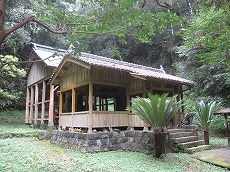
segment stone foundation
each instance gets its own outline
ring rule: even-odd
[[[131,130],[116,132],[101,132],[89,134],[90,133],[83,133],[66,131],[56,130],[52,132],[51,143],[60,146],[67,148],[75,149],[80,150],[86,152],[101,152],[108,151],[125,150],[138,151],[148,153],[155,153],[155,136],[153,132],[149,131],[141,131]],[[165,133],[166,137],[167,152],[171,152],[171,142],[169,138],[169,133]]]

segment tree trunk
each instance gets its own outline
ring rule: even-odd
[[[162,154],[166,154],[167,153],[166,148],[166,135],[167,133],[163,131],[163,130],[162,128],[161,132],[156,132],[155,135],[155,155],[158,159]]]
[[[209,131],[208,130],[204,130],[204,141],[205,145],[209,145]]]
[[[4,31],[5,33],[4,26],[5,13],[6,5],[6,0],[0,0],[0,44],[1,46],[5,38],[5,36]]]
[[[0,0],[0,35],[3,31],[4,33],[4,24],[5,12],[6,4],[6,0]]]

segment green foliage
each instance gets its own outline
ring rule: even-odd
[[[130,35],[144,43],[152,43],[151,37],[154,35],[157,29],[162,29],[178,25],[182,22],[183,19],[174,14],[165,12],[159,11],[155,14],[151,12],[151,9],[147,8],[143,8],[139,7],[140,0],[120,0],[111,2],[106,0],[101,0],[97,1],[83,1],[82,4],[75,4],[74,13],[72,8],[62,8],[60,4],[54,3],[50,6],[48,11],[43,11],[42,13],[38,13],[37,17],[53,26],[58,26],[60,30],[68,30],[69,32],[68,36],[76,41],[79,34],[82,36],[83,34],[87,35],[98,34],[109,34],[118,36],[123,38],[127,35]],[[83,8],[79,5],[85,4]],[[74,4],[68,3],[72,5]]]
[[[223,136],[225,135],[226,131],[226,129],[224,125],[225,121],[224,116],[218,115],[214,115],[212,121],[209,126],[209,130],[213,133],[222,135]]]
[[[20,110],[16,109],[6,108],[8,109],[0,110],[0,126],[7,125],[11,126],[13,125],[14,127],[18,125],[23,125],[25,122],[25,112],[24,110]],[[3,126],[0,130],[3,128],[4,128]]]
[[[155,130],[160,132],[163,127],[165,127],[167,122],[169,122],[178,111],[180,107],[180,102],[177,102],[176,97],[178,96],[174,96],[170,98],[167,97],[167,94],[157,95],[153,95],[150,93],[148,93],[148,98],[144,98],[138,97],[132,101],[132,106],[131,108],[134,113],[140,116],[141,120],[142,119],[151,126],[155,128]]]
[[[20,89],[20,88],[22,85],[24,83],[19,81],[24,77],[25,77],[26,73],[24,69],[20,69],[18,63],[18,58],[10,55],[5,55],[7,56],[0,55],[0,72],[1,70],[0,79],[0,109],[2,109],[2,108],[10,105],[14,102],[19,99],[22,93]]]
[[[195,102],[195,114],[196,112],[195,120],[195,124],[199,125],[197,126],[199,127],[205,131],[208,131],[209,127],[209,125],[212,121],[214,112],[216,112],[220,106],[220,103],[215,102],[217,101],[208,102],[204,102],[203,100],[199,102]]]
[[[229,20],[230,14],[229,7],[229,3],[224,3],[218,8],[215,6],[208,7],[204,6],[200,8],[198,14],[192,16],[190,21],[186,28],[181,29],[180,33],[184,39],[183,44],[190,49],[192,49],[188,51],[194,51],[199,59],[203,62],[207,62],[208,64],[212,64],[215,62],[219,62],[223,63],[228,66],[230,65],[229,52],[226,56],[226,50],[229,50],[230,31]]]
[[[203,99],[202,97],[209,99],[221,101],[225,106],[230,106],[230,96],[229,98],[230,92],[230,81],[229,83],[230,74],[227,70],[226,72],[226,66],[222,63],[218,63],[218,62],[211,64],[202,63],[196,58],[194,56],[190,50],[187,55],[189,56],[187,57],[183,57],[177,60],[178,61],[174,65],[177,71],[177,75],[194,81],[195,83],[196,81],[196,86],[193,88],[191,92],[185,92],[186,97],[184,98],[188,98],[192,101],[195,99]]]

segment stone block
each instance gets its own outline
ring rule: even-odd
[[[149,138],[149,132],[148,131],[144,131],[142,132],[141,133],[141,137],[144,138]]]
[[[118,144],[118,139],[116,138],[110,138],[109,141],[111,145],[115,145]]]
[[[68,143],[72,145],[75,143],[75,139],[73,138],[68,138]]]
[[[115,151],[123,149],[122,148],[120,144],[115,144],[117,145],[112,145],[111,147],[112,151]]]
[[[96,146],[97,144],[97,140],[88,140],[88,145],[91,146]]]
[[[129,141],[128,137],[120,137],[122,138],[118,138],[118,143],[124,143]]]
[[[129,130],[128,133],[128,137],[134,137],[135,133],[135,130]]]
[[[107,138],[105,139],[100,139],[100,143],[102,143],[99,145],[109,145],[109,139]]]

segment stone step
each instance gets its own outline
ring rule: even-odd
[[[198,140],[198,137],[196,136],[188,136],[186,137],[172,138],[172,142],[175,143],[183,143],[187,142],[196,141]]]
[[[199,146],[188,148],[187,148],[183,151],[190,154],[202,151],[211,149],[211,145],[199,145]]]
[[[195,129],[195,126],[193,125],[188,126],[190,125],[185,125],[181,127],[183,128],[181,129]]]
[[[202,140],[195,140],[197,141],[193,141],[184,143],[179,143],[178,146],[179,149],[184,150],[186,148],[196,147],[200,145],[203,145],[204,143],[204,141]]]
[[[196,129],[168,129],[169,134],[170,133],[174,133],[187,132],[197,132]]]
[[[170,133],[170,137],[173,138],[178,138],[183,137],[194,136],[194,133],[192,132],[179,132],[177,133]]]

